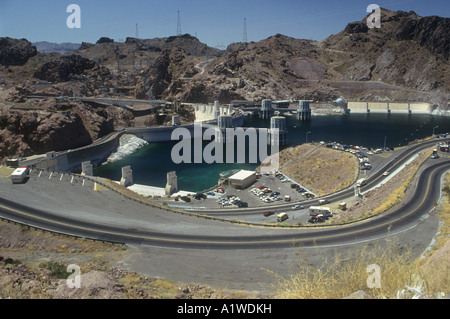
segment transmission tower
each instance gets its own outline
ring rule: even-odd
[[[247,31],[246,18],[244,18],[244,23],[243,38],[243,43],[247,43],[248,42],[247,39]]]
[[[181,31],[181,25],[180,12],[178,9],[177,20],[177,36],[180,36],[182,32]]]
[[[139,37],[138,29],[138,25],[136,22],[136,39],[140,38]]]

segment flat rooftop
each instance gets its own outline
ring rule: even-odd
[[[244,170],[242,170],[229,177],[229,179],[239,180],[243,180],[257,173],[254,171]]]

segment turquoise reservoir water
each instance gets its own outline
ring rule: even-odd
[[[346,114],[344,115],[314,116],[310,122],[300,122],[293,116],[287,117],[288,141],[290,145],[297,145],[310,141],[333,141],[350,145],[358,145],[368,147],[383,147],[386,140],[386,146],[393,147],[403,146],[414,140],[430,136],[434,130],[435,134],[450,132],[450,118],[427,115],[379,114]],[[152,143],[119,161],[100,166],[94,169],[94,174],[114,180],[121,180],[121,167],[130,165],[133,171],[134,183],[140,184],[164,187],[166,183],[166,173],[175,170],[178,177],[178,186],[180,190],[193,191],[201,191],[216,185],[220,172],[237,168],[254,170],[259,163],[247,163],[221,164],[216,163],[210,164],[205,163],[193,164],[185,163],[175,164],[171,158],[172,147],[179,141],[173,141],[162,143]],[[270,127],[270,120],[264,120],[251,116],[247,116],[244,123],[245,127]]]

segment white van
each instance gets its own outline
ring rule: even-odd
[[[277,215],[277,221],[280,222],[284,221],[284,220],[288,219],[288,217],[287,213],[281,213]]]
[[[14,170],[14,171],[11,175],[11,180],[13,184],[17,184],[22,183],[25,181],[28,176],[29,172],[27,167],[21,167]]]

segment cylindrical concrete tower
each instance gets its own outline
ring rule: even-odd
[[[283,116],[273,116],[275,117],[271,117],[271,123],[269,133],[269,140],[271,144],[277,143],[280,145],[286,145],[287,143],[287,135],[288,131],[286,127],[286,118]],[[277,141],[277,137],[278,135],[278,139]]]
[[[310,101],[299,101],[298,115],[298,119],[303,121],[307,121],[311,120],[311,116]]]
[[[233,117],[230,115],[220,115],[218,119],[218,130],[222,133],[220,134],[216,134],[217,142],[230,142],[228,138],[232,138],[228,136],[227,137],[226,130],[228,128],[232,128],[233,126]]]
[[[218,125],[219,129],[221,129],[232,128],[233,124],[233,117],[228,115],[220,115],[218,119]]]
[[[260,118],[266,119],[271,118],[274,112],[272,105],[272,101],[268,99],[266,99],[262,100],[260,115]]]
[[[214,119],[218,119],[218,118],[220,114],[220,105],[219,101],[215,101],[214,104]]]

